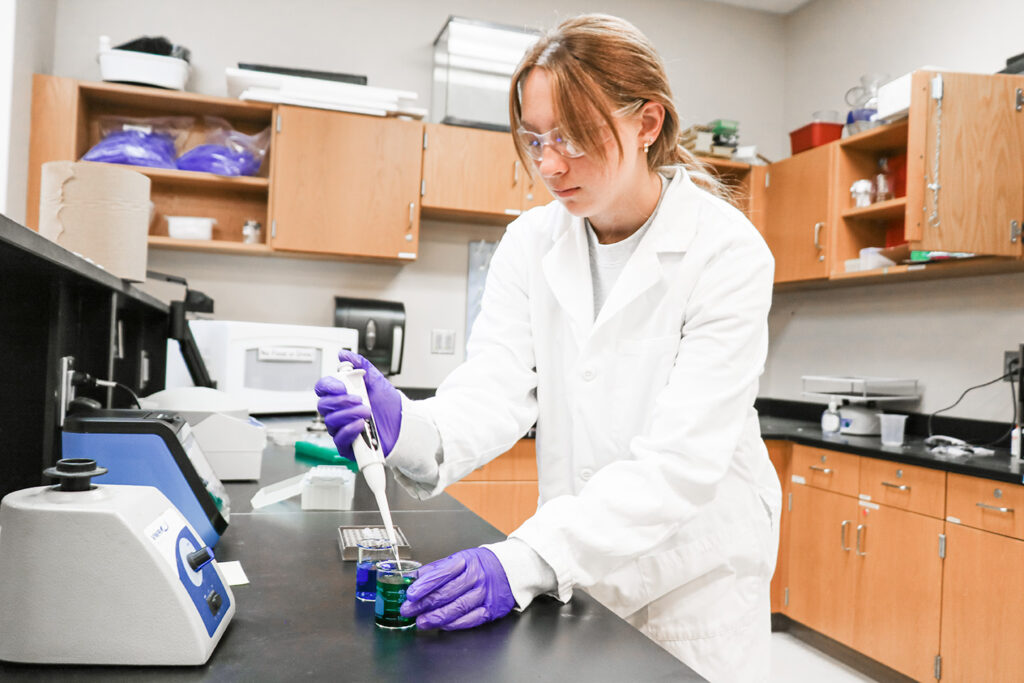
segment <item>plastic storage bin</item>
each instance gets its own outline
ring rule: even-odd
[[[812,148],[840,139],[842,133],[843,125],[839,123],[815,122],[790,132],[792,154],[794,155]]]

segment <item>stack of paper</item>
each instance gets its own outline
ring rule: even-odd
[[[424,109],[410,106],[418,97],[416,92],[373,87],[333,81],[234,68],[226,68],[226,74],[229,96],[244,100],[270,102],[380,116],[403,116],[421,120],[428,112]]]

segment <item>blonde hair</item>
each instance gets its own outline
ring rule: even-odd
[[[512,77],[509,103],[511,127],[514,132],[522,125],[521,91],[523,82],[534,67],[544,68],[550,76],[555,114],[561,131],[584,152],[606,162],[601,130],[595,123],[602,121],[612,130],[621,158],[624,153],[622,142],[614,125],[613,117],[634,114],[648,102],[656,102],[664,106],[665,116],[659,135],[651,144],[647,154],[647,166],[653,171],[666,166],[683,166],[698,186],[720,197],[728,198],[729,192],[708,167],[679,143],[679,120],[662,60],[648,39],[632,24],[620,18],[601,14],[586,14],[566,20],[540,38],[527,52]],[[518,156],[524,164],[530,165],[523,142],[514,135]]]

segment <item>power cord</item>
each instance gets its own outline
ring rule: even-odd
[[[71,383],[75,386],[92,386],[116,388],[124,389],[132,398],[136,407],[141,409],[141,405],[138,397],[131,388],[124,384],[114,381],[95,378],[87,373],[77,371],[73,371],[71,375]]]
[[[1010,363],[1008,372],[988,382],[970,387],[962,392],[959,398],[951,405],[929,414],[927,422],[928,437],[934,436],[932,421],[934,416],[952,409],[958,405],[968,393],[976,389],[983,388],[1003,380],[1009,378],[1013,410],[1013,417],[1010,428],[997,439],[980,446],[984,447],[991,446],[1001,442],[1011,434],[1017,422],[1017,402],[1014,383],[1018,373],[1018,361],[1013,359]]]

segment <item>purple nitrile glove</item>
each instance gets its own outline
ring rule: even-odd
[[[351,445],[364,429],[364,422],[370,415],[370,409],[363,405],[359,397],[348,394],[342,380],[329,376],[320,379],[313,389],[319,398],[317,409],[324,419],[328,432],[333,438],[341,456],[355,460]],[[401,426],[401,396],[395,387],[368,361],[359,354],[343,350],[339,354],[339,361],[348,361],[356,368],[365,370],[364,381],[384,455],[389,455],[397,441]]]
[[[407,588],[406,600],[399,609],[403,617],[417,617],[416,624],[419,629],[457,630],[475,627],[507,615],[516,604],[504,569],[493,552],[485,548],[474,548],[460,551],[448,557],[431,563],[420,569],[418,579]]]

